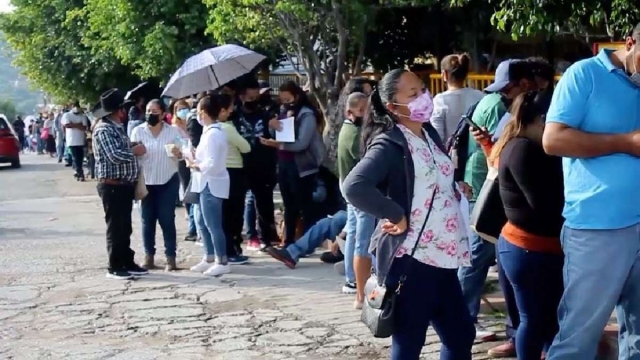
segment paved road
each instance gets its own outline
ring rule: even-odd
[[[78,183],[74,181],[70,170],[43,156],[24,155],[22,169],[0,168],[0,284],[0,359],[117,359],[130,360],[181,359],[384,359],[388,357],[389,340],[374,340],[359,322],[359,313],[352,309],[353,298],[340,294],[341,280],[332,267],[320,263],[315,256],[303,260],[298,269],[291,271],[261,254],[255,254],[250,265],[234,267],[233,273],[216,280],[184,271],[171,274],[157,272],[135,281],[123,282],[104,279],[106,258],[103,217],[94,182]],[[179,242],[179,260],[182,267],[187,268],[197,262],[203,250],[195,245]],[[439,359],[437,337],[430,331],[424,351],[424,359]],[[135,212],[133,245],[139,262],[142,253],[139,220]],[[493,344],[481,344],[474,348],[474,359],[486,359],[486,349]],[[179,208],[177,219],[180,235],[184,235],[186,224]],[[501,328],[499,320],[486,319],[487,325]]]

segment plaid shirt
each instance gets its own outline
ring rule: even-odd
[[[138,176],[138,164],[136,159],[131,150],[130,141],[121,125],[117,124],[106,118],[100,121],[95,127],[93,131],[93,151],[95,158],[96,173],[98,179],[108,179],[135,182]]]

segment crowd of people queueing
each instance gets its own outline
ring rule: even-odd
[[[214,276],[230,273],[230,266],[242,253],[242,222],[246,192],[250,188],[255,198],[263,250],[292,269],[322,242],[346,231],[345,276],[355,295],[355,308],[367,306],[364,285],[374,267],[377,278],[392,292],[402,285],[395,302],[391,355],[394,360],[418,359],[431,324],[442,342],[441,360],[470,360],[473,342],[494,340],[496,335],[477,324],[480,302],[488,270],[497,260],[499,281],[507,303],[507,343],[489,351],[492,357],[516,356],[522,360],[570,360],[595,358],[601,333],[615,307],[620,325],[620,359],[636,359],[640,300],[637,261],[640,248],[634,181],[640,174],[637,114],[627,106],[637,104],[640,27],[636,29],[620,51],[605,50],[568,68],[554,90],[553,68],[541,59],[509,60],[498,65],[494,82],[482,92],[464,87],[470,63],[467,55],[445,56],[441,66],[448,90],[432,99],[420,77],[401,68],[386,73],[378,83],[353,78],[343,91],[337,114],[344,119],[338,142],[338,167],[340,190],[347,202],[347,211],[316,211],[314,192],[319,187],[322,160],[321,117],[300,86],[288,82],[279,88],[279,105],[261,97],[257,81],[202,94],[191,105],[187,98],[173,102],[171,126],[164,122],[168,110],[161,100],[147,102],[144,120],[127,135],[127,103],[116,88],[101,96],[101,116],[93,131],[98,190],[104,205],[109,256],[109,277],[123,279],[147,273],[154,264],[155,224],[159,222],[163,232],[169,271],[175,269],[175,201],[181,179],[185,185],[185,200],[191,196],[189,214],[194,220],[192,237],[202,237],[204,256],[191,270]],[[505,222],[497,239],[486,238],[468,230],[469,216],[480,203],[479,196],[490,171],[496,171]],[[142,201],[143,234],[146,256],[143,268],[136,265],[130,245],[132,205],[140,178],[144,178],[148,194]],[[275,234],[273,219],[273,187],[278,183],[282,194],[285,214],[285,247],[272,246]],[[456,137],[464,114],[469,115],[469,142],[462,169],[458,157],[447,145]],[[285,117],[294,117],[295,143],[278,142],[273,135]],[[304,234],[296,240],[296,231],[301,220]]]
[[[72,167],[74,171],[74,177],[79,181],[86,181],[84,168],[87,167],[90,177],[95,179],[95,175],[91,144],[91,120],[77,100],[64,106],[54,106],[50,109],[45,109],[38,114],[37,118],[31,116],[27,117],[27,123],[18,115],[12,125],[18,136],[19,141],[22,146],[22,152],[31,152],[40,155],[48,154],[51,158],[57,158],[58,163],[64,163],[68,167]]]

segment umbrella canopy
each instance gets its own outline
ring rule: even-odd
[[[205,91],[214,90],[231,81],[250,72],[261,62],[267,57],[237,45],[228,44],[206,50],[186,60],[182,65],[172,76],[165,87],[164,91],[162,95],[177,98],[184,98],[197,93]]]
[[[143,82],[134,88],[128,91],[125,97],[125,100],[130,100],[137,101],[140,97],[144,97],[147,101],[155,98],[159,97],[160,92],[160,88],[155,84],[147,82]]]

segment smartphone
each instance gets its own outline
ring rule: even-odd
[[[463,116],[464,121],[469,125],[472,130],[477,131],[482,130],[481,127],[480,127],[475,123],[467,116]]]

